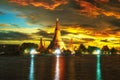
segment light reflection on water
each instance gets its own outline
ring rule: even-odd
[[[100,59],[100,55],[98,53],[97,58],[97,62],[96,67],[97,65],[96,72],[96,80],[101,80],[101,69],[100,65],[101,67]]]
[[[59,63],[60,65],[59,60],[59,55],[56,56],[56,60],[55,71],[55,76],[54,80],[59,80],[60,78],[60,74]]]
[[[30,66],[29,79],[30,80],[34,80],[34,54],[31,54]]]
[[[85,74],[83,72],[82,73],[80,69],[76,69],[78,70],[76,72],[74,66],[76,64],[71,64],[75,62],[73,62],[74,60],[74,59],[70,62],[67,64],[65,64],[65,60],[64,62],[65,57],[57,55],[55,58],[55,62],[54,66],[55,64],[54,71],[55,71],[54,75],[53,80],[63,80],[65,77],[66,69],[67,71],[69,69],[69,72],[72,74],[66,74],[66,75],[70,75],[70,76],[65,78],[69,79],[67,80],[71,79],[69,80],[76,79],[75,75],[76,73],[77,72],[81,74]],[[34,72],[35,64],[34,66],[35,55],[33,54],[31,54],[30,63],[29,76],[29,80],[35,80],[34,74],[35,70]],[[101,80],[101,68],[100,65],[101,67],[100,60],[100,55],[97,55],[96,71],[96,80]],[[65,65],[69,65],[69,68],[66,68],[65,69]],[[41,75],[41,80],[42,78],[45,79],[43,77],[45,76],[42,77]],[[80,68],[85,69],[83,67]],[[81,63],[80,61],[79,63]],[[84,72],[86,72],[85,70]],[[40,71],[39,73],[41,73]]]
[[[65,69],[64,64],[64,60],[62,56],[58,55],[56,55],[56,59],[55,68],[55,75],[54,73],[55,77],[54,75],[54,80],[63,80],[64,76],[64,71]]]

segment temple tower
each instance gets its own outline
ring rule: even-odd
[[[73,39],[70,39],[70,41],[68,47],[72,52],[73,50]]]
[[[43,40],[44,39],[40,38],[40,41],[38,50],[41,52],[43,52],[45,49],[45,45],[43,45]]]
[[[43,41],[41,37],[40,40],[39,49],[44,48],[43,43]]]
[[[73,39],[71,39],[69,43],[68,48],[71,52],[73,55],[75,53],[73,43]]]
[[[57,17],[56,21],[56,25],[55,30],[54,37],[49,46],[48,45],[48,49],[55,50],[57,48],[61,49],[60,50],[64,48],[65,50],[65,46],[64,43],[61,38],[61,35],[59,23],[59,19]]]

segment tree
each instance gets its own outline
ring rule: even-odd
[[[113,54],[116,54],[117,52],[117,51],[113,46],[110,51],[112,55]]]
[[[103,54],[109,54],[110,49],[108,49],[110,48],[106,45],[102,47],[102,50]]]
[[[81,43],[78,49],[78,53],[83,54],[87,51],[86,47],[82,44]]]

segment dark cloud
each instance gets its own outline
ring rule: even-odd
[[[120,45],[120,43],[113,43],[116,44]]]
[[[101,40],[101,42],[109,42],[106,38],[105,40]]]
[[[114,26],[116,26],[120,28],[120,19],[113,19],[108,21]]]
[[[45,38],[53,38],[54,34],[55,33],[46,33],[48,32],[40,29],[39,30],[39,31],[35,33],[32,33],[38,35],[39,36],[43,36]]]
[[[61,35],[65,36],[64,35],[70,34],[70,32],[63,30],[61,30]]]
[[[0,40],[24,40],[33,39],[30,37],[31,36],[23,33],[11,31],[0,31]]]
[[[61,30],[61,35],[64,36],[68,34],[76,34],[78,33],[73,33],[63,30]]]
[[[95,39],[91,38],[82,38],[82,40],[84,40],[86,42],[95,41]]]
[[[5,13],[1,11],[0,10],[0,15],[5,15]]]
[[[119,29],[115,29],[111,31],[117,32],[120,32],[120,28]]]
[[[20,28],[20,26],[16,24],[9,24],[13,27]]]

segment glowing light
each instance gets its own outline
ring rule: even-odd
[[[97,54],[101,54],[99,53],[101,52],[98,48],[97,53]]]
[[[29,49],[25,49],[24,52],[26,54],[30,53],[29,52]]]
[[[30,54],[37,54],[38,52],[34,49],[33,48],[30,52]]]
[[[93,54],[98,55],[100,54],[101,50],[98,49],[98,50],[93,51]]]
[[[57,55],[60,55],[61,53],[60,49],[56,49],[54,53]]]
[[[31,54],[30,66],[29,79],[30,80],[34,80],[34,54]]]
[[[97,66],[96,70],[97,68],[96,73],[96,80],[102,80],[101,77],[101,69],[100,65],[101,67],[100,60],[100,55],[97,55],[97,63],[96,68]]]
[[[59,80],[60,79],[60,75],[59,62],[59,55],[57,55],[56,60],[56,65],[55,72],[55,76],[54,80]]]

